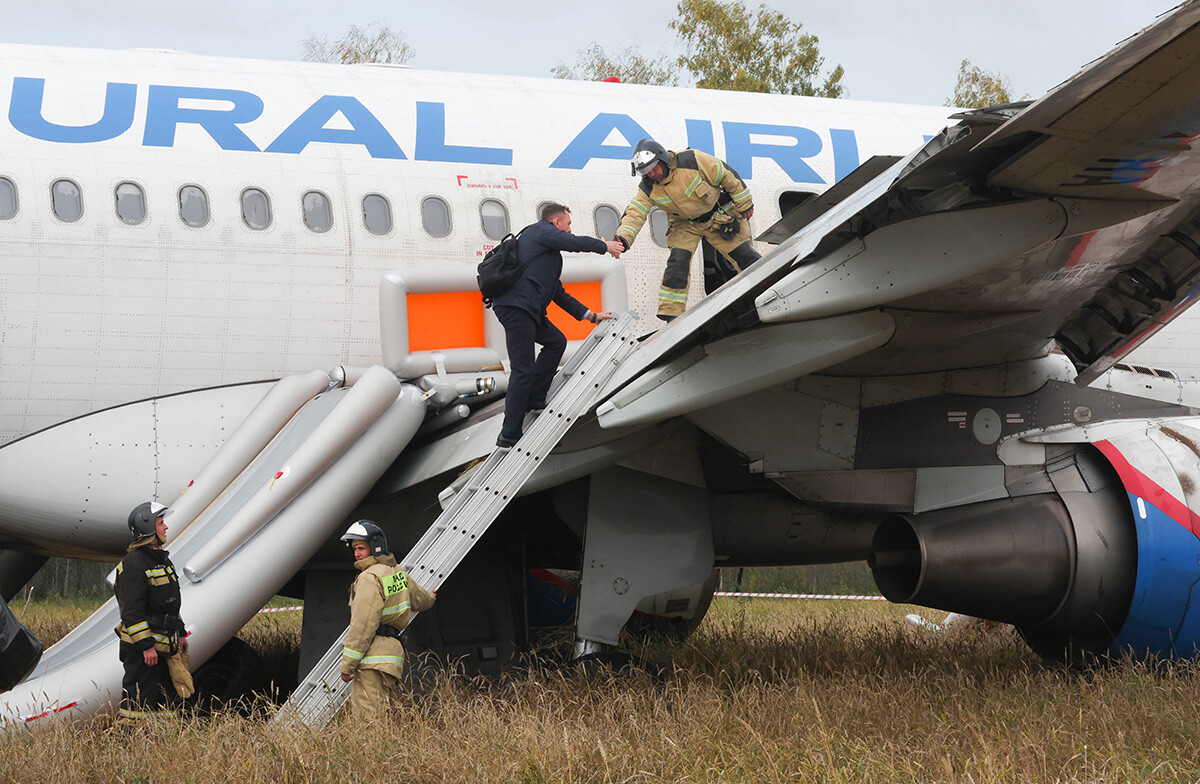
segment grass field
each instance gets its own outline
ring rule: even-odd
[[[632,651],[662,670],[657,676],[552,666],[537,658],[498,681],[439,675],[421,700],[408,701],[384,724],[366,725],[345,716],[321,732],[273,727],[264,720],[271,708],[263,701],[249,718],[232,711],[145,727],[124,727],[107,719],[16,734],[0,745],[0,781],[276,782],[280,781],[463,782],[1200,782],[1200,668],[1190,663],[1156,667],[1129,665],[1080,674],[1045,666],[1011,635],[970,630],[933,635],[906,628],[902,618],[913,609],[871,602],[718,599],[699,631],[683,643],[656,639]],[[299,614],[260,615],[242,635],[268,661],[279,661],[296,647]],[[32,604],[24,621],[44,638],[70,622],[71,607]]]

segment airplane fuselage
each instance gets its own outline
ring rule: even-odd
[[[199,57],[176,52],[111,52],[15,46],[2,48],[0,189],[13,209],[0,212],[2,338],[0,344],[0,444],[103,407],[166,393],[271,378],[337,364],[364,365],[379,361],[377,286],[384,271],[439,264],[470,266],[504,233],[532,222],[541,203],[558,200],[572,207],[578,233],[610,232],[636,186],[626,163],[633,143],[648,135],[675,149],[691,146],[716,153],[747,178],[756,200],[755,226],[764,228],[803,195],[821,191],[874,154],[906,152],[943,126],[949,109],[554,80],[423,72],[398,67],[321,65]],[[649,314],[666,254],[645,230],[624,261],[631,307]],[[700,297],[699,275],[693,275],[693,298]]]

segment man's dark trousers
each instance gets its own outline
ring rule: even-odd
[[[550,386],[566,347],[567,341],[563,333],[544,316],[537,318],[522,308],[502,305],[494,305],[495,314],[504,328],[511,371],[506,395],[504,421],[500,436],[514,440],[522,434],[523,420],[531,401],[544,402]],[[534,343],[543,347],[534,360]]]

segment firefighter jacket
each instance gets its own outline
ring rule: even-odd
[[[503,305],[520,308],[538,320],[544,317],[548,306],[552,301],[577,320],[582,320],[589,309],[564,290],[560,279],[563,267],[562,251],[605,253],[608,246],[601,240],[560,230],[544,219],[527,227],[521,233],[518,242],[518,256],[525,265],[523,276],[508,290],[494,299],[494,305]]]
[[[417,584],[398,565],[393,555],[387,553],[356,561],[355,566],[361,572],[350,589],[351,618],[339,669],[342,674],[353,675],[359,669],[380,670],[399,679],[405,663],[405,651],[398,634],[406,627],[414,613],[430,609],[435,601],[434,595]],[[396,635],[380,634],[381,626],[391,627],[382,631]]]
[[[153,647],[157,650],[169,654],[177,652],[179,636],[184,632],[184,625],[180,615],[180,591],[176,573],[167,550],[146,546],[140,546],[131,550],[118,565],[114,588],[114,592],[119,608],[121,622],[115,629],[120,639],[140,651]]]
[[[753,207],[752,197],[745,183],[736,172],[721,160],[702,151],[689,149],[670,154],[670,164],[668,174],[657,183],[647,177],[642,177],[638,189],[626,210],[621,224],[616,233],[616,239],[630,247],[654,207],[662,208],[671,222],[690,221],[697,223],[709,223],[721,213],[736,217],[743,215]]]

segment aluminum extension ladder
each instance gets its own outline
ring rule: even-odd
[[[438,495],[443,511],[399,565],[420,585],[430,590],[437,590],[577,420],[594,406],[601,391],[622,360],[638,345],[631,329],[638,316],[631,312],[597,326],[560,373],[546,406],[512,449],[495,449],[485,460]],[[299,721],[314,729],[326,726],[348,698],[351,686],[340,679],[339,667],[346,634],[344,630],[275,716],[275,721],[289,724]]]

